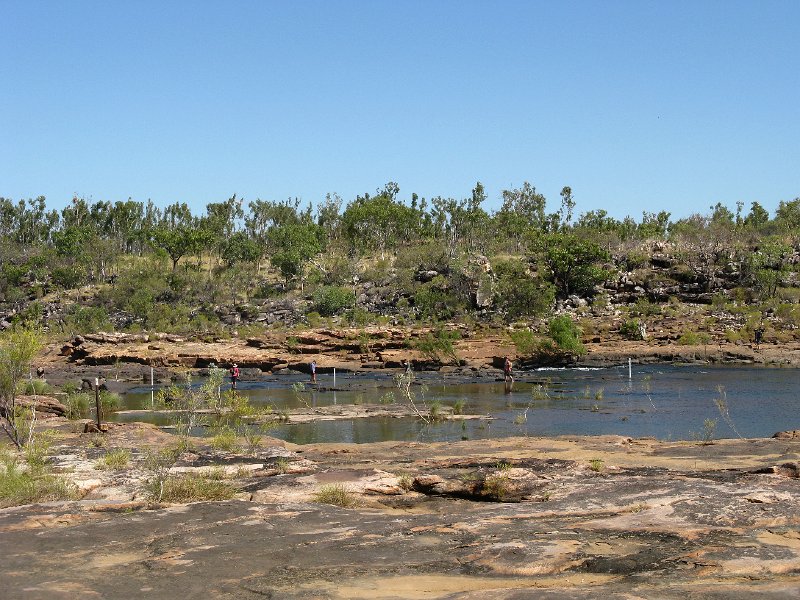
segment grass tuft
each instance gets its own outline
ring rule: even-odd
[[[321,487],[314,496],[314,501],[320,503],[333,505],[346,508],[356,506],[357,501],[353,493],[343,484],[329,484]]]

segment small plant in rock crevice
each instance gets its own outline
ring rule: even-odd
[[[323,504],[328,504],[345,508],[356,506],[357,502],[356,497],[348,487],[343,484],[328,484],[322,486],[313,496],[315,502]]]

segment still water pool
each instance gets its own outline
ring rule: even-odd
[[[627,368],[537,370],[518,373],[512,391],[506,394],[503,381],[466,381],[433,374],[420,375],[413,390],[424,412],[436,400],[446,407],[462,402],[464,414],[490,415],[490,420],[447,421],[428,425],[415,419],[377,418],[281,425],[269,434],[294,443],[404,441],[445,441],[515,436],[586,435],[615,434],[633,437],[653,437],[665,440],[698,440],[709,434],[709,426],[715,421],[714,438],[769,437],[779,430],[800,429],[800,370],[774,368],[658,365],[634,366],[630,380]],[[271,406],[277,410],[336,404],[353,404],[403,401],[389,375],[338,374],[334,392],[332,377],[323,373],[315,390],[308,386],[298,394],[291,385],[302,380],[297,376],[268,377],[262,380],[240,382],[239,389],[254,405]],[[150,386],[132,389],[124,396],[124,409],[150,408]],[[116,420],[143,420],[163,425],[168,422],[165,414],[120,414]]]

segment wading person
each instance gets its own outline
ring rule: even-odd
[[[504,357],[503,369],[504,375],[505,389],[506,393],[510,393],[511,389],[513,385],[513,376],[512,372],[513,366],[508,356]]]
[[[231,384],[231,388],[235,390],[237,386],[237,382],[239,378],[240,374],[238,365],[234,362],[229,371],[230,375]]]

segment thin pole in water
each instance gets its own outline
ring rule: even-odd
[[[95,392],[96,414],[96,418],[97,426],[98,430],[101,430],[101,421],[102,417],[101,412],[101,407],[99,391],[99,379],[96,377],[94,381],[95,385]]]
[[[333,386],[335,389],[336,383],[336,370],[334,366],[333,371]]]
[[[632,371],[631,358],[629,358],[628,361],[629,379],[630,381],[632,378]]]

